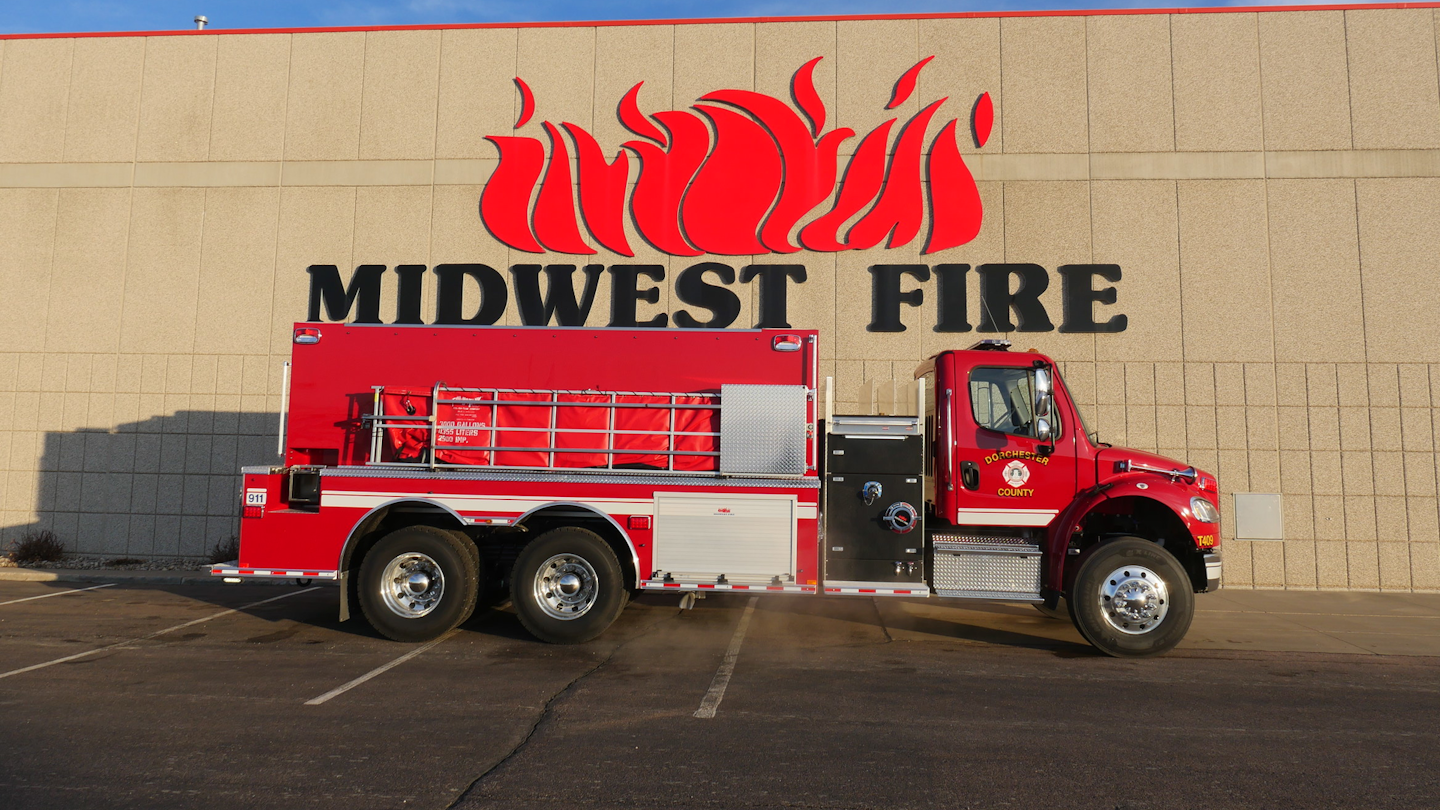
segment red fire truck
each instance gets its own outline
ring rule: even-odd
[[[1047,357],[995,340],[937,354],[915,369],[919,416],[836,415],[829,387],[818,384],[817,333],[805,330],[561,329],[296,323],[281,435],[283,466],[244,468],[240,557],[211,571],[226,578],[275,577],[339,580],[341,619],[357,606],[376,631],[406,643],[432,639],[463,622],[478,605],[510,600],[524,627],[544,641],[573,644],[598,637],[634,595],[649,592],[842,595],[1028,601],[1054,612],[1063,598],[1077,629],[1098,649],[1115,656],[1149,656],[1173,648],[1191,625],[1195,593],[1218,588],[1220,575],[1218,490],[1215,477],[1171,460],[1098,442]]]

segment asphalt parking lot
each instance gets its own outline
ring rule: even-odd
[[[957,606],[904,600],[714,595],[685,612],[671,595],[643,596],[601,640],[572,648],[539,644],[506,611],[486,611],[432,647],[400,645],[375,636],[362,622],[337,623],[331,587],[95,585],[0,581],[0,808],[137,807],[807,807],[1422,807],[1440,795],[1440,657],[1378,654],[1328,625],[1306,642],[1304,601],[1262,618],[1222,593],[1200,597],[1201,613],[1186,645],[1162,659],[1124,662],[1095,655],[1070,627],[1022,605]],[[1440,626],[1440,601],[1391,602],[1394,652],[1427,652]],[[1260,650],[1232,638],[1239,623],[1256,630]]]

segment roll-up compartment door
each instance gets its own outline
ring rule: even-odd
[[[656,493],[655,503],[654,565],[662,574],[682,579],[714,579],[722,575],[730,582],[770,582],[776,577],[786,580],[793,574],[796,539],[796,498],[792,495],[718,495],[687,493]]]

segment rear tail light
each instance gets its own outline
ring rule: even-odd
[[[242,518],[258,518],[263,517],[264,511],[264,506],[244,506],[242,514]]]
[[[309,327],[297,327],[294,331],[294,335],[293,342],[301,345],[315,344],[320,341],[321,334],[319,328]]]
[[[772,342],[772,347],[775,351],[788,352],[795,352],[800,350],[802,345],[802,340],[800,336],[796,335],[777,335]]]

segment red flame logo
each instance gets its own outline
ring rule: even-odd
[[[826,109],[812,82],[819,56],[800,66],[791,80],[796,109],[771,96],[749,90],[722,90],[706,94],[690,110],[643,113],[637,101],[643,82],[632,87],[618,103],[618,119],[634,136],[610,160],[591,134],[575,124],[542,122],[549,145],[530,137],[486,136],[499,149],[499,165],[479,199],[481,221],[498,240],[519,251],[596,254],[594,243],[621,255],[634,256],[624,228],[631,153],[640,163],[627,208],[641,237],[658,250],[674,256],[737,255],[866,249],[883,243],[890,249],[908,244],[919,235],[928,203],[930,229],[922,253],[928,254],[969,243],[981,228],[983,209],[976,184],[960,153],[956,118],[943,125],[925,150],[927,130],[946,98],[934,101],[900,126],[892,146],[893,117],[863,136],[841,173],[838,150],[856,132],[845,127],[825,131]],[[993,105],[987,92],[975,101],[969,125],[977,147],[986,144],[993,122]],[[920,72],[933,56],[911,67],[896,83],[887,110],[900,106],[912,96]],[[536,104],[528,84],[516,77],[523,107],[515,128],[529,122]],[[834,204],[802,227],[797,226],[834,196]]]

